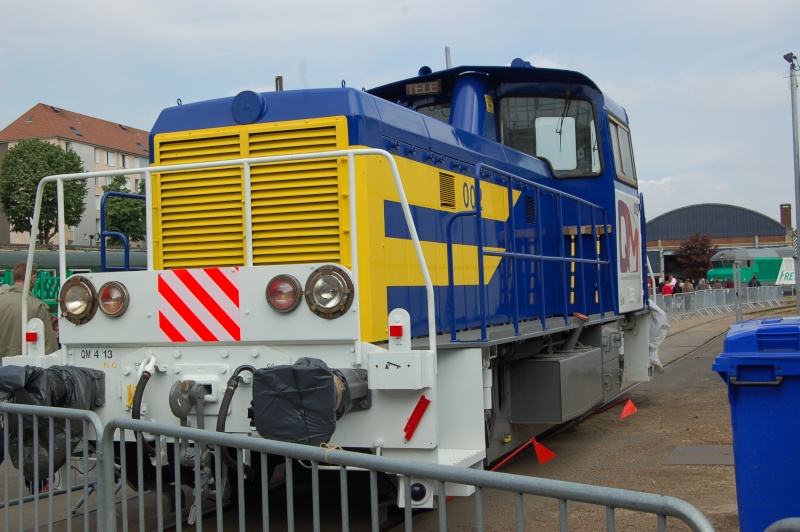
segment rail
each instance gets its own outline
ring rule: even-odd
[[[38,183],[24,285],[29,286],[40,217],[44,187],[50,183],[56,183],[57,191],[60,280],[62,284],[66,281],[65,234],[63,181],[67,180],[88,179],[100,177],[128,176],[132,174],[144,175],[145,188],[147,244],[149,250],[153,249],[152,188],[151,177],[152,173],[167,173],[186,170],[238,166],[243,166],[243,186],[245,221],[245,242],[246,266],[253,266],[252,208],[251,201],[250,178],[251,166],[259,164],[348,157],[349,206],[350,214],[351,263],[353,267],[354,284],[358,282],[357,235],[355,220],[356,214],[355,156],[382,156],[389,165],[426,288],[428,318],[429,350],[436,351],[435,301],[432,281],[396,162],[389,152],[379,149],[363,148],[365,149],[340,150],[289,155],[243,158],[209,162],[154,166],[137,169],[128,169],[105,172],[93,172],[53,175],[44,178]],[[21,319],[22,356],[28,354],[25,339],[28,297],[26,292],[22,296]],[[147,270],[153,270],[153,253],[147,253]],[[360,358],[360,342],[356,342],[356,356]]]
[[[598,227],[609,227],[604,208],[578,197],[481,163],[476,166],[474,179],[475,183],[475,208],[452,215],[446,227],[446,237],[449,285],[449,302],[451,310],[455,308],[454,262],[452,229],[455,221],[467,217],[475,217],[478,254],[479,311],[481,336],[478,341],[487,341],[486,296],[484,256],[492,256],[510,259],[510,277],[516,281],[520,260],[539,263],[536,287],[543,287],[543,262],[561,262],[561,284],[563,316],[565,324],[569,323],[569,306],[567,264],[574,271],[575,265],[596,265],[597,269],[610,266],[610,246],[605,246],[605,257],[601,257],[600,247],[592,246],[594,258],[585,259],[583,238],[577,238],[577,255],[567,256],[564,237],[559,239],[560,256],[519,252],[513,194],[515,182],[523,188],[531,188],[535,190],[533,209],[536,217],[535,230],[535,242],[543,243],[541,196],[544,192],[558,198],[556,209],[560,235],[566,236],[565,211],[564,201],[574,202],[577,237],[582,235],[583,223],[581,216],[581,206],[589,209],[591,242],[598,242]],[[504,251],[485,250],[482,205],[481,178],[491,174],[499,175],[506,185],[508,208],[508,233],[514,237],[505,239],[506,247]],[[519,292],[515,288],[525,283],[511,282],[512,322],[516,336],[520,336]],[[542,330],[547,330],[547,304],[545,290],[539,289],[536,298]],[[597,289],[600,316],[604,316],[606,311],[603,307],[603,285],[598,276]],[[455,312],[451,312],[451,342],[457,342],[457,325]],[[586,308],[586,288],[578,292],[583,299],[581,308]],[[581,286],[585,287],[585,268],[580,268]],[[611,291],[615,291],[616,276],[611,275]]]
[[[322,470],[338,471],[341,529],[348,530],[350,526],[350,493],[348,481],[359,475],[369,475],[369,523],[372,530],[379,530],[380,504],[378,474],[394,474],[402,478],[404,500],[410,501],[412,478],[433,480],[439,501],[446,501],[445,484],[474,486],[475,530],[485,530],[485,490],[496,490],[514,499],[516,530],[525,528],[525,496],[543,497],[558,502],[560,529],[567,530],[571,502],[588,504],[604,509],[607,530],[616,530],[616,510],[626,510],[655,515],[659,530],[667,530],[667,517],[683,522],[695,531],[712,531],[713,527],[705,516],[692,505],[680,499],[648,493],[562,481],[396,459],[332,448],[309,446],[131,419],[114,419],[103,426],[92,412],[6,403],[0,405],[0,413],[51,418],[79,419],[92,425],[97,438],[84,431],[83,449],[94,448],[94,460],[99,468],[94,494],[97,511],[89,515],[88,494],[83,500],[85,530],[93,523],[98,531],[114,532],[121,523],[123,530],[175,526],[179,529],[186,518],[200,529],[204,512],[213,513],[219,530],[233,528],[233,521],[238,519],[238,530],[245,530],[245,522],[260,519],[266,530],[273,519],[286,520],[282,527],[291,531],[301,525],[320,531],[322,525],[320,479]],[[270,462],[275,460],[285,465],[286,512],[271,510],[274,500],[265,488],[260,494],[260,515],[246,515],[245,497],[239,495],[235,510],[238,517],[225,517],[222,499],[226,478],[235,483],[239,494],[245,494],[243,458],[246,452],[259,459],[262,478],[268,478]],[[299,507],[301,494],[295,492],[296,479],[292,459],[310,462],[311,508]],[[33,497],[34,506],[43,497],[50,501],[47,518],[50,527],[59,516],[53,514],[54,498],[69,497],[72,491],[51,492]],[[220,457],[225,447],[236,451],[236,474],[231,479]],[[188,494],[182,491],[181,469],[194,469],[193,490]],[[142,451],[142,431],[152,435],[156,453],[152,459]],[[142,468],[155,468],[155,487],[149,492],[143,487]],[[448,528],[448,505],[442,502],[437,510],[440,530]],[[135,467],[135,488],[117,484],[118,479],[127,479],[129,467]],[[403,515],[406,530],[413,530],[412,507],[407,503]],[[31,508],[20,506],[17,519],[21,531]],[[9,502],[8,483],[10,464],[5,462],[5,503]],[[89,486],[89,468],[83,468],[83,484]],[[201,452],[179,454],[188,445]],[[35,529],[39,529],[39,510],[34,508]],[[187,516],[183,508],[183,500],[193,504]],[[115,442],[125,440],[132,442],[129,449]],[[6,531],[14,528],[6,512]],[[165,507],[164,497],[170,498],[174,507]],[[48,467],[51,480],[55,472],[51,462]],[[248,504],[247,509],[256,510],[258,504]],[[133,450],[137,453],[134,458],[125,455]]]
[[[100,232],[99,236],[100,242],[100,257],[101,271],[114,271],[116,270],[127,271],[131,269],[141,269],[139,268],[130,268],[129,257],[130,252],[128,239],[125,235],[119,232],[106,230],[106,203],[108,198],[113,197],[125,198],[146,201],[146,197],[143,195],[120,192],[116,191],[105,192],[101,200],[100,211]],[[124,251],[122,268],[106,266],[106,237],[116,237],[122,241]]]

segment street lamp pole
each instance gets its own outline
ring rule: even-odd
[[[798,315],[800,315],[800,271],[798,257],[797,243],[798,231],[800,231],[800,134],[798,130],[797,101],[797,94],[798,80],[797,73],[800,68],[797,58],[793,53],[789,52],[782,57],[789,63],[790,74],[789,79],[790,83],[793,137],[794,171],[795,208],[794,259],[795,294],[797,299],[797,307]]]

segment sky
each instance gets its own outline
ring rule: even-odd
[[[567,2],[531,0],[337,0],[252,1],[164,0],[5,0],[0,11],[0,130],[39,103],[150,131],[161,109],[174,105],[230,96],[245,90],[274,91],[275,76],[283,76],[284,90],[346,86],[370,88],[414,76],[423,64],[437,71],[445,68],[445,48],[449,46],[453,65],[507,65],[518,56],[536,66],[571,69],[587,75],[628,112],[639,181],[648,220],[680,207],[705,203],[722,203],[748,208],[779,220],[779,204],[794,203],[794,164],[789,66],[782,56],[790,51],[800,56],[800,3],[796,0],[670,0],[574,0]]]

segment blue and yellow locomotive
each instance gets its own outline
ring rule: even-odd
[[[457,67],[434,73],[424,66],[416,77],[366,91],[347,88],[241,93],[234,97],[165,108],[151,132],[148,189],[148,271],[100,273],[73,277],[62,287],[61,350],[42,363],[72,363],[106,371],[106,389],[127,390],[97,410],[104,419],[125,415],[178,424],[178,415],[151,406],[171,399],[180,381],[205,385],[205,427],[223,415],[223,430],[297,442],[369,449],[382,455],[479,468],[551,427],[585,414],[617,395],[627,382],[646,380],[651,376],[644,277],[644,215],[637,185],[627,114],[584,75],[570,71],[536,68],[518,58],[509,67]],[[226,380],[246,368],[254,374],[233,395],[223,394]],[[275,390],[294,390],[297,396],[318,395],[296,401]],[[433,505],[431,494],[413,502],[416,507]]]

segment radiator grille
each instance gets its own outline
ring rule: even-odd
[[[337,160],[292,161],[251,167],[251,191],[253,250],[253,262],[257,265],[330,261],[342,263],[340,219],[347,220],[346,203],[340,204],[341,186]],[[168,269],[198,267],[240,266],[245,264],[245,241],[246,235],[242,168],[216,168],[154,175],[154,197],[160,208],[156,210],[155,226],[161,228],[160,240],[156,244],[157,267]],[[343,149],[346,137],[344,120],[335,118],[276,125],[272,124],[158,135],[155,142],[156,164],[179,164],[237,158],[296,154]]]

